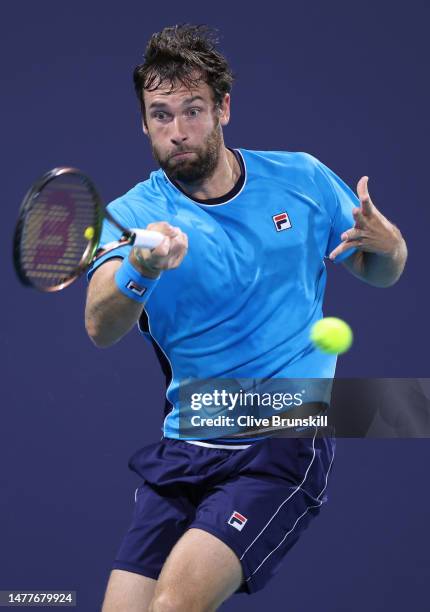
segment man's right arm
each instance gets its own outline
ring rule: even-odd
[[[85,312],[85,325],[88,335],[97,347],[102,348],[110,346],[115,343],[127,333],[139,319],[143,309],[144,304],[124,295],[119,289],[115,280],[115,275],[122,262],[118,259],[110,259],[105,262],[94,272],[88,288]],[[152,279],[157,278],[163,271],[178,267],[182,261],[187,251],[188,245],[187,237],[179,228],[175,228],[164,222],[149,224],[147,229],[158,231],[166,235],[165,240],[153,250],[143,249],[132,249],[129,256],[129,260],[142,276]]]

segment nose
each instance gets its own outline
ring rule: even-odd
[[[185,127],[180,117],[176,117],[172,124],[172,131],[171,140],[172,144],[176,145],[176,146],[180,145],[188,139],[188,137],[185,132]]]

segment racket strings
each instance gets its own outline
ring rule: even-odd
[[[86,234],[96,223],[96,211],[92,194],[78,176],[58,177],[52,180],[38,193],[33,198],[31,206],[27,213],[22,227],[20,244],[21,258],[21,267],[26,277],[34,284],[41,288],[47,288],[58,285],[72,278],[77,274],[90,241]]]

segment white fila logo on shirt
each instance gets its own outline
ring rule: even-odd
[[[289,217],[286,211],[272,216],[273,221],[275,225],[276,231],[280,231],[288,229],[292,227]]]
[[[247,518],[236,511],[234,511],[228,520],[228,524],[240,531],[242,530],[248,519]]]

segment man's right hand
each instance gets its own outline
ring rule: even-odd
[[[157,278],[163,270],[167,270],[176,268],[180,265],[188,250],[188,238],[186,234],[181,231],[179,227],[173,227],[168,222],[159,222],[151,223],[145,228],[148,230],[157,231],[165,235],[164,240],[155,248],[151,250],[139,247],[135,247],[131,250],[129,258],[133,266],[140,271],[142,275],[151,278]]]

